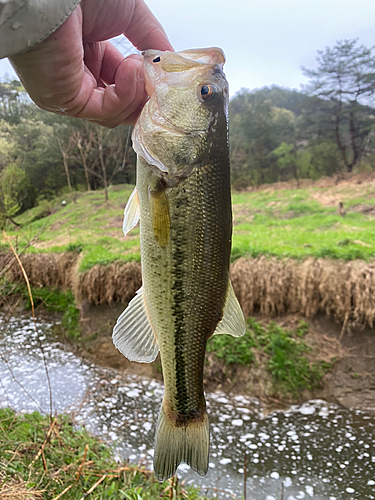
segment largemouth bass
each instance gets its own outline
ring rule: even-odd
[[[228,103],[228,86],[223,70],[224,56],[220,48],[190,50],[177,53],[150,50],[144,53],[146,87],[149,97],[133,130],[133,147],[137,154],[137,183],[125,209],[124,230],[125,235],[140,221],[140,235],[143,285],[118,320],[113,333],[114,344],[128,359],[140,362],[152,362],[160,350],[165,392],[156,432],[154,467],[157,478],[162,481],[172,476],[182,460],[203,477],[207,472],[209,452],[209,426],[203,389],[203,370],[207,339],[214,334],[226,333],[238,337],[245,333],[245,321],[239,304],[234,294],[229,276],[232,224],[227,113]]]

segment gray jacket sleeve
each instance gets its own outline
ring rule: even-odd
[[[0,58],[9,57],[27,51],[42,41],[58,28],[70,15],[81,0],[0,0]]]

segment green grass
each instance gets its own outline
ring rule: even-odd
[[[234,216],[234,224],[232,250],[232,261],[242,256],[257,257],[261,255],[302,259],[309,257],[350,260],[359,259],[370,260],[375,258],[375,214],[367,209],[375,205],[375,193],[372,185],[346,184],[326,188],[308,188],[276,191],[271,188],[251,193],[234,193],[232,197]],[[103,191],[79,192],[59,197],[52,201],[43,201],[40,205],[20,215],[17,220],[23,227],[19,230],[8,227],[8,234],[17,236],[17,243],[20,250],[29,244],[27,252],[48,252],[77,251],[81,253],[80,270],[84,271],[97,264],[106,265],[117,260],[127,261],[140,259],[139,228],[134,229],[126,238],[121,231],[124,207],[133,187],[125,185],[109,188],[109,202],[105,204]],[[343,201],[347,214],[342,218],[337,212],[338,201]],[[6,249],[6,243],[0,242],[1,249]],[[60,204],[64,198],[67,203],[65,207]]]
[[[375,231],[374,216],[353,209],[362,204],[370,205],[375,203],[375,191],[362,186],[362,190],[368,191],[368,198],[358,197],[358,190],[340,192],[339,197],[334,188],[316,189],[317,188],[234,194],[232,199],[234,207],[234,225],[232,255],[232,261],[244,255],[257,257],[261,255],[302,259],[309,257],[318,257],[348,260],[360,259],[369,260],[375,258]],[[345,218],[337,214],[337,206],[333,200],[329,206],[317,200],[329,196],[331,192],[337,196],[331,200],[342,199],[347,211]],[[343,245],[343,240],[348,243]]]
[[[42,287],[44,288],[31,288],[35,308],[41,304],[48,312],[57,312],[62,314],[61,325],[69,338],[74,339],[78,339],[81,334],[79,318],[79,311],[75,303],[75,299],[72,291],[63,291],[56,289],[51,289]],[[30,298],[26,286],[22,286],[22,293],[27,302],[27,308],[31,310]]]
[[[127,254],[117,254],[112,252],[102,245],[92,245],[94,244],[83,247],[82,254],[83,254],[82,258],[80,262],[79,270],[82,272],[91,269],[95,264],[103,265],[107,265],[113,262],[118,260],[126,262],[131,261],[135,261],[140,262],[140,252],[134,252]]]
[[[152,472],[148,472],[129,464],[118,464],[114,459],[111,449],[98,439],[92,436],[82,428],[76,428],[68,416],[59,416],[54,427],[58,432],[53,431],[43,450],[45,461],[43,465],[42,455],[35,459],[45,439],[50,426],[49,418],[36,413],[17,415],[11,409],[0,409],[0,498],[7,487],[15,483],[42,491],[42,499],[49,500],[54,498],[69,486],[70,488],[63,496],[63,500],[78,500],[85,497],[87,493],[103,475],[107,477],[87,496],[91,500],[153,500],[157,498],[166,498],[200,500],[206,499],[193,487],[182,487],[167,481],[159,483]],[[79,476],[79,470],[85,455],[85,463]]]
[[[109,202],[105,203],[103,191],[77,192],[70,195],[60,196],[51,201],[43,201],[39,206],[25,212],[17,218],[17,222],[23,227],[16,231],[7,228],[7,233],[17,237],[18,248],[21,250],[27,246],[27,252],[58,252],[75,251],[82,254],[80,265],[80,270],[88,270],[96,264],[106,265],[117,260],[128,261],[140,261],[139,229],[135,229],[130,236],[124,237],[122,230],[123,209],[134,186],[114,186],[109,189]],[[6,249],[6,245],[2,242],[1,250]],[[66,207],[61,204],[62,200],[66,200]]]
[[[258,345],[247,331],[244,336],[235,339],[228,335],[216,335],[212,336],[207,344],[207,352],[211,352],[215,353],[216,357],[223,362],[226,366],[235,365],[251,365],[255,359],[253,348]]]
[[[30,287],[35,308],[41,306],[47,311],[51,313],[61,313],[61,325],[63,335],[72,340],[78,340],[81,335],[81,331],[79,317],[79,311],[76,305],[74,296],[72,290],[63,291],[53,288],[39,287]],[[0,296],[5,297],[8,295],[20,295],[25,302],[25,308],[31,311],[31,302],[26,284],[10,283],[3,277],[0,281]]]
[[[323,361],[317,361],[311,362],[305,356],[311,349],[302,338],[307,332],[306,323],[302,322],[297,328],[295,335],[289,330],[282,328],[272,321],[266,328],[250,317],[249,326],[253,337],[269,358],[267,363],[267,367],[271,374],[275,385],[281,392],[288,393],[296,397],[304,389],[312,390],[320,386],[320,383],[325,374],[331,368],[330,364]]]
[[[330,369],[332,365],[321,360],[311,362],[306,355],[312,350],[302,338],[308,333],[308,324],[302,320],[294,331],[283,328],[273,322],[265,326],[249,317],[245,335],[238,340],[225,335],[216,335],[209,340],[206,351],[215,353],[216,357],[227,366],[234,365],[250,365],[254,363],[256,358],[256,351],[262,354],[261,359],[265,358],[266,368],[270,374],[275,392],[279,392],[285,395],[290,395],[295,398],[304,390],[312,390],[319,387],[324,376]]]

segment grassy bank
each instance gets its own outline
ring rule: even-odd
[[[261,255],[302,259],[309,257],[324,257],[347,260],[360,259],[368,260],[375,258],[375,180],[362,181],[357,176],[337,184],[320,182],[300,189],[276,189],[271,185],[255,192],[233,193],[234,224],[232,260],[245,256],[255,257]],[[124,208],[133,186],[111,186],[109,194],[110,200],[105,204],[103,191],[87,192],[78,192],[65,196],[66,205],[62,206],[63,196],[47,201],[15,218],[22,227],[16,230],[12,225],[7,228],[9,234],[17,237],[17,243],[20,250],[28,245],[27,252],[59,252],[72,251],[80,253],[79,269],[84,272],[98,263],[106,265],[117,260],[124,261],[140,261],[139,230],[135,228],[127,238],[121,233]],[[344,205],[345,215],[340,215],[337,210],[340,202]]]
[[[261,255],[296,258],[300,259],[308,257],[341,259],[346,260],[363,259],[367,260],[375,257],[375,229],[374,225],[375,209],[375,189],[369,190],[367,196],[358,196],[359,193],[350,189],[343,190],[333,198],[328,189],[302,189],[275,191],[262,191],[254,193],[234,194],[233,198],[234,218],[234,232],[232,254],[232,260],[248,254],[253,258]],[[338,212],[338,203],[340,199],[345,200],[346,214],[342,217]]]
[[[31,287],[31,291],[34,307],[38,310],[52,314],[57,313],[60,320],[58,325],[59,331],[63,336],[73,340],[78,340],[81,334],[79,309],[78,308],[72,290],[63,291],[55,288],[39,287]],[[32,307],[29,292],[25,283],[11,283],[4,279],[0,279],[0,307],[6,304],[7,298],[13,302],[21,300],[25,310],[31,313]]]
[[[312,391],[322,387],[324,375],[333,367],[334,357],[331,362],[318,358],[312,347],[307,344],[304,338],[308,334],[309,325],[302,321],[293,329],[284,328],[273,322],[264,325],[253,318],[249,318],[247,324],[247,330],[244,336],[239,339],[234,339],[226,335],[213,336],[208,342],[207,351],[215,357],[218,362],[224,364],[223,379],[228,377],[235,378],[238,366],[250,367],[263,370],[269,380],[268,396],[275,396],[295,400],[301,397],[304,391]]]
[[[170,480],[159,484],[152,472],[141,466],[137,467],[128,463],[120,464],[115,461],[112,452],[108,446],[82,429],[77,429],[67,416],[59,416],[51,422],[49,418],[36,413],[18,415],[9,409],[0,409],[0,497],[15,500],[53,500],[65,491],[61,498],[65,500],[79,500],[87,496],[92,500],[153,500],[157,498],[204,500],[195,487],[182,487],[175,481]]]

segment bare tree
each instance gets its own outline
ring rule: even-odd
[[[72,145],[72,142],[70,136],[65,142],[62,138],[57,138],[57,142],[63,159],[63,163],[67,179],[68,188],[70,193],[72,192],[72,191],[68,162]]]
[[[90,155],[92,144],[92,134],[88,133],[88,127],[86,123],[86,133],[84,134],[81,130],[76,128],[72,130],[71,137],[72,143],[78,148],[79,154],[84,170],[87,188],[88,192],[92,188],[90,187],[89,174],[88,159]]]
[[[100,169],[100,171],[91,169],[89,169],[90,173],[100,178],[103,184],[105,193],[105,200],[108,201],[108,189],[117,173],[125,168],[126,164],[126,159],[130,138],[130,128],[128,128],[127,138],[124,145],[124,142],[119,134],[115,134],[113,130],[107,130],[99,126],[91,126],[91,140],[97,147]],[[110,164],[112,172],[109,177],[107,164]]]

